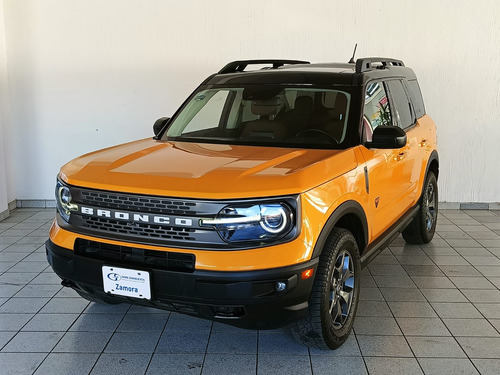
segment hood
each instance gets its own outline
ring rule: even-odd
[[[343,150],[322,150],[230,145],[159,141],[151,139],[144,139],[87,154],[73,160],[61,168],[61,177],[67,184],[103,190],[153,195],[210,199],[249,198],[255,197],[284,195],[301,193],[354,169],[357,163],[353,149]]]

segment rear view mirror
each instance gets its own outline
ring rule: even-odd
[[[161,131],[168,123],[170,121],[170,117],[162,117],[155,121],[154,126],[153,124],[153,129],[155,137],[158,136],[158,135]]]
[[[381,126],[376,127],[373,133],[371,142],[365,142],[365,147],[369,148],[386,149],[396,149],[401,148],[405,146],[407,142],[407,137],[405,131],[399,127],[395,126]]]

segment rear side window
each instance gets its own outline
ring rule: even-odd
[[[392,80],[387,82],[389,90],[394,106],[393,110],[393,114],[401,128],[405,129],[413,125],[415,122],[414,116],[413,116],[410,103],[405,90],[401,81],[397,80]]]
[[[423,99],[419,85],[417,81],[415,80],[410,80],[408,82],[410,97],[411,100],[415,111],[416,117],[419,118],[425,115],[425,109]]]

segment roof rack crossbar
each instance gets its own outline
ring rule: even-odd
[[[231,73],[242,72],[248,65],[265,64],[272,64],[272,68],[275,69],[285,65],[304,64],[311,64],[307,61],[294,60],[272,59],[264,59],[262,60],[242,60],[230,62],[219,71],[218,74],[226,74]]]
[[[374,63],[381,63],[382,67],[391,66],[399,66],[403,67],[404,65],[403,61],[395,59],[390,58],[376,57],[371,57],[367,58],[356,59],[356,73],[361,73],[375,68],[371,65]]]

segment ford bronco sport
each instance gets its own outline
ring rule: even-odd
[[[73,160],[61,168],[56,185],[57,212],[46,247],[49,262],[64,284],[91,301],[134,303],[189,314],[245,328],[259,329],[274,328],[291,323],[296,337],[306,345],[334,349],[340,346],[350,334],[358,305],[361,269],[400,233],[408,243],[425,244],[432,240],[438,215],[437,179],[439,166],[434,123],[426,113],[415,73],[398,60],[383,58],[362,58],[353,63],[312,64],[293,60],[257,60],[232,62],[205,80],[171,118],[160,118],[154,125],[155,137],[96,151]],[[268,65],[248,72],[248,65]]]

